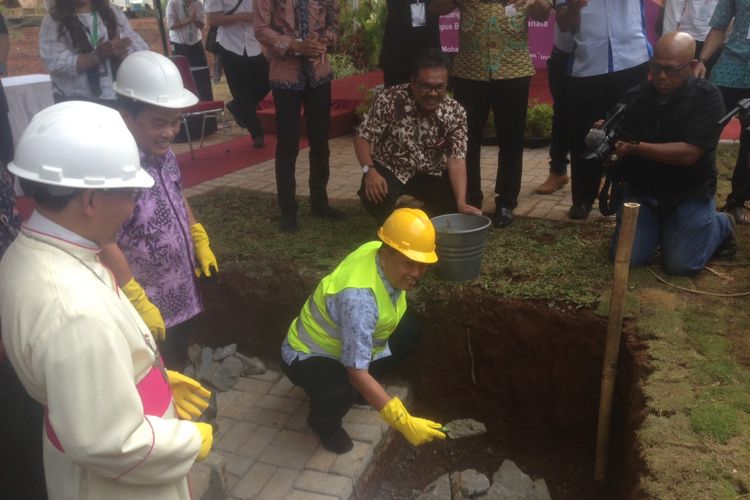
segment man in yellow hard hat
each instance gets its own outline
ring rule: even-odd
[[[341,425],[342,418],[352,405],[358,392],[377,410],[385,421],[400,432],[414,446],[445,437],[439,423],[411,416],[398,397],[391,397],[376,379],[396,365],[415,347],[421,336],[421,328],[416,318],[407,312],[406,291],[412,290],[426,271],[428,265],[436,262],[434,227],[425,213],[419,209],[403,208],[394,211],[385,221],[377,234],[382,241],[367,242],[351,253],[328,275],[324,277],[292,323],[282,347],[282,369],[293,383],[303,388],[310,398],[309,425],[319,437],[323,446],[334,453],[345,453],[353,447],[352,441]]]

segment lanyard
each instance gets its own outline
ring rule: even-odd
[[[98,31],[98,21],[97,12],[93,12],[93,20],[92,31],[90,35],[90,39],[91,45],[95,49],[98,44],[98,38],[99,40]]]

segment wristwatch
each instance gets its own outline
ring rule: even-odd
[[[366,165],[361,165],[361,167],[363,174],[365,174],[371,169],[371,165],[365,164]]]

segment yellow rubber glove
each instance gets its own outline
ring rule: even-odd
[[[206,458],[209,454],[211,450],[213,441],[213,430],[211,425],[207,423],[199,422],[195,422],[194,425],[196,425],[200,433],[201,437],[201,446],[195,461],[200,461]]]
[[[446,435],[437,429],[443,428],[441,424],[428,420],[411,416],[406,409],[401,401],[398,397],[394,397],[381,409],[380,414],[384,421],[400,432],[412,445],[417,446],[431,441],[435,439],[445,439]]]
[[[136,280],[132,278],[121,288],[134,307],[138,312],[155,338],[161,341],[165,340],[166,330],[165,323],[159,310],[148,298],[145,291]]]
[[[201,272],[207,277],[211,277],[211,267],[213,267],[215,272],[219,271],[217,260],[211,249],[207,233],[200,222],[190,226],[190,230],[193,241],[198,262],[200,267],[195,269],[196,276],[200,278]]]
[[[172,391],[173,399],[178,417],[184,420],[192,420],[199,417],[209,405],[208,399],[212,393],[204,388],[199,382],[176,371],[167,370],[167,375],[169,384]]]

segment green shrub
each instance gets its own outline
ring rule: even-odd
[[[334,78],[341,78],[357,74],[360,72],[354,65],[351,58],[348,54],[342,53],[341,54],[331,53],[328,57],[332,67]]]
[[[336,48],[333,53],[349,55],[354,66],[362,72],[373,70],[377,67],[384,33],[387,10],[385,0],[359,0],[356,4],[343,0],[340,5],[339,25],[341,30]]]
[[[535,101],[530,101],[528,107],[526,123],[525,138],[547,138],[551,136],[553,112],[552,106],[546,103],[539,103]]]

